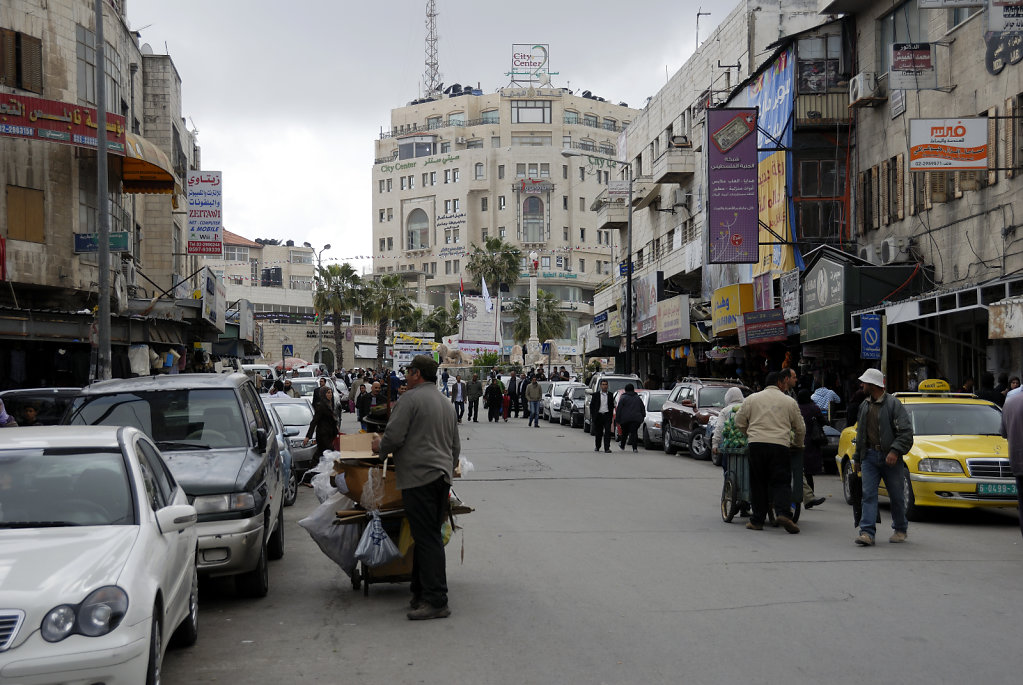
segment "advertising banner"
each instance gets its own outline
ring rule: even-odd
[[[1002,34],[1007,33],[1023,33],[1023,0],[991,0],[988,9],[988,28],[990,32]]]
[[[689,339],[690,331],[690,319],[689,314],[690,304],[688,295],[680,295],[658,302],[657,327],[657,336],[656,340],[658,344],[674,342]]]
[[[709,263],[756,263],[758,256],[759,217],[757,183],[757,113],[755,109],[713,109],[708,111],[708,150],[709,170],[708,217],[710,234]]]
[[[768,310],[773,308],[773,279],[771,273],[765,273],[753,278],[754,295],[754,305],[756,310]]]
[[[742,314],[753,310],[753,286],[749,284],[735,284],[715,290],[712,299],[712,322],[713,334],[717,336],[723,333],[736,331]]]
[[[984,117],[955,119],[910,119],[910,154],[909,171],[950,170],[988,170],[988,119]]]
[[[799,307],[799,272],[796,268],[781,275],[780,280],[781,299],[783,315],[786,320],[791,320],[797,318],[800,312]]]
[[[791,48],[778,56],[776,61],[747,88],[747,98],[750,105],[755,105],[759,109],[758,155],[759,219],[761,223],[759,242],[759,258],[753,269],[754,275],[769,272],[792,270],[800,260],[790,243],[793,235],[791,228],[791,152],[793,131],[794,87],[794,53]]]
[[[934,89],[938,88],[934,44],[928,43],[894,43],[891,47],[890,61],[891,67],[889,74],[889,88],[893,90],[913,90]]]
[[[209,267],[204,267],[200,274],[200,289],[193,294],[194,299],[201,299],[201,318],[211,324],[222,334],[225,330],[226,292],[223,280]]]
[[[772,342],[784,342],[788,339],[784,317],[781,309],[772,309],[768,310],[749,312],[741,316],[741,324],[738,328],[739,344],[743,346],[751,344],[760,344]]]
[[[482,297],[465,296],[462,317],[461,345],[464,350],[467,342],[472,343],[479,343],[497,346],[499,342],[497,330],[498,313],[495,306],[494,311],[488,311]]]
[[[0,95],[0,136],[49,141],[96,149],[98,144],[97,135],[97,109],[56,101],[7,93]],[[107,146],[109,152],[121,155],[125,154],[125,117],[107,112],[106,116]]]
[[[623,335],[622,315],[616,310],[608,311],[607,327],[608,325],[608,335],[611,337],[618,337]]]
[[[920,9],[940,9],[951,8],[974,7],[981,7],[986,4],[986,0],[918,0]]]
[[[219,255],[223,253],[222,201],[221,171],[189,171],[187,180],[188,216],[188,229],[187,254],[206,255]]]
[[[636,323],[634,334],[636,338],[641,338],[657,331],[658,302],[663,292],[663,272],[658,271],[633,280],[633,286],[635,301],[634,315]]]

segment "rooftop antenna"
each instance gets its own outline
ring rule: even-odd
[[[432,97],[440,94],[441,82],[441,75],[439,71],[438,50],[438,38],[436,22],[437,13],[435,0],[427,0],[426,13],[426,23],[427,33],[426,38],[425,61],[426,68],[425,77],[425,96]]]
[[[696,17],[696,46],[697,50],[699,46],[699,22],[701,16],[709,16],[712,14],[709,12],[703,12],[701,7],[699,7]]]

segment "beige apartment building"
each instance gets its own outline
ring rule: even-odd
[[[539,289],[556,294],[570,320],[562,339],[574,344],[577,327],[592,321],[594,290],[610,279],[618,258],[616,231],[598,227],[591,206],[612,177],[610,164],[590,165],[585,157],[563,157],[562,150],[577,150],[610,159],[618,159],[620,134],[639,112],[586,91],[577,95],[561,87],[507,87],[491,94],[470,88],[454,90],[392,110],[391,121],[376,142],[372,184],[374,273],[406,273],[420,303],[430,306],[444,305],[456,298],[462,279],[467,292],[480,290],[464,270],[470,246],[496,236],[519,249],[524,257],[521,278],[509,288],[511,297],[528,295],[527,254],[537,252]],[[509,326],[505,326],[505,343],[511,344]],[[497,283],[487,285],[493,294]]]

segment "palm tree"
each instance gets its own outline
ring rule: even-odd
[[[360,294],[360,306],[364,319],[377,322],[377,365],[379,369],[383,365],[388,323],[410,317],[415,307],[405,288],[405,283],[399,274],[381,274],[366,282]]]
[[[318,267],[316,280],[317,290],[313,297],[314,306],[320,318],[329,312],[333,322],[333,333],[335,350],[336,368],[344,368],[343,346],[344,334],[341,324],[343,315],[355,308],[360,287],[360,277],[352,266],[347,262],[341,265],[333,264]]]
[[[566,321],[566,315],[560,307],[560,301],[558,297],[541,289],[537,293],[537,332],[539,340],[544,341],[563,337]],[[520,297],[515,299],[512,305],[512,311],[515,318],[513,324],[513,339],[517,342],[524,344],[528,340],[530,331],[530,302],[528,297]]]
[[[447,307],[438,307],[433,310],[424,322],[427,330],[433,332],[437,340],[442,339],[446,336],[456,335],[459,331],[460,313],[460,305],[458,300],[452,300]]]

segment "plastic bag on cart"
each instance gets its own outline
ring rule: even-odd
[[[339,453],[327,450],[321,457],[319,463],[308,471],[307,474],[313,474],[310,481],[318,501],[322,503],[339,491],[331,482],[331,476],[334,466],[334,460],[339,456]]]
[[[358,527],[354,525],[336,525],[336,511],[355,508],[355,503],[341,493],[336,493],[327,499],[307,517],[298,522],[310,535],[324,554],[338,565],[346,574],[351,575],[357,564],[355,552],[359,543]]]
[[[401,557],[400,552],[385,530],[378,514],[374,510],[372,518],[366,527],[355,551],[355,558],[371,568],[381,566]]]

